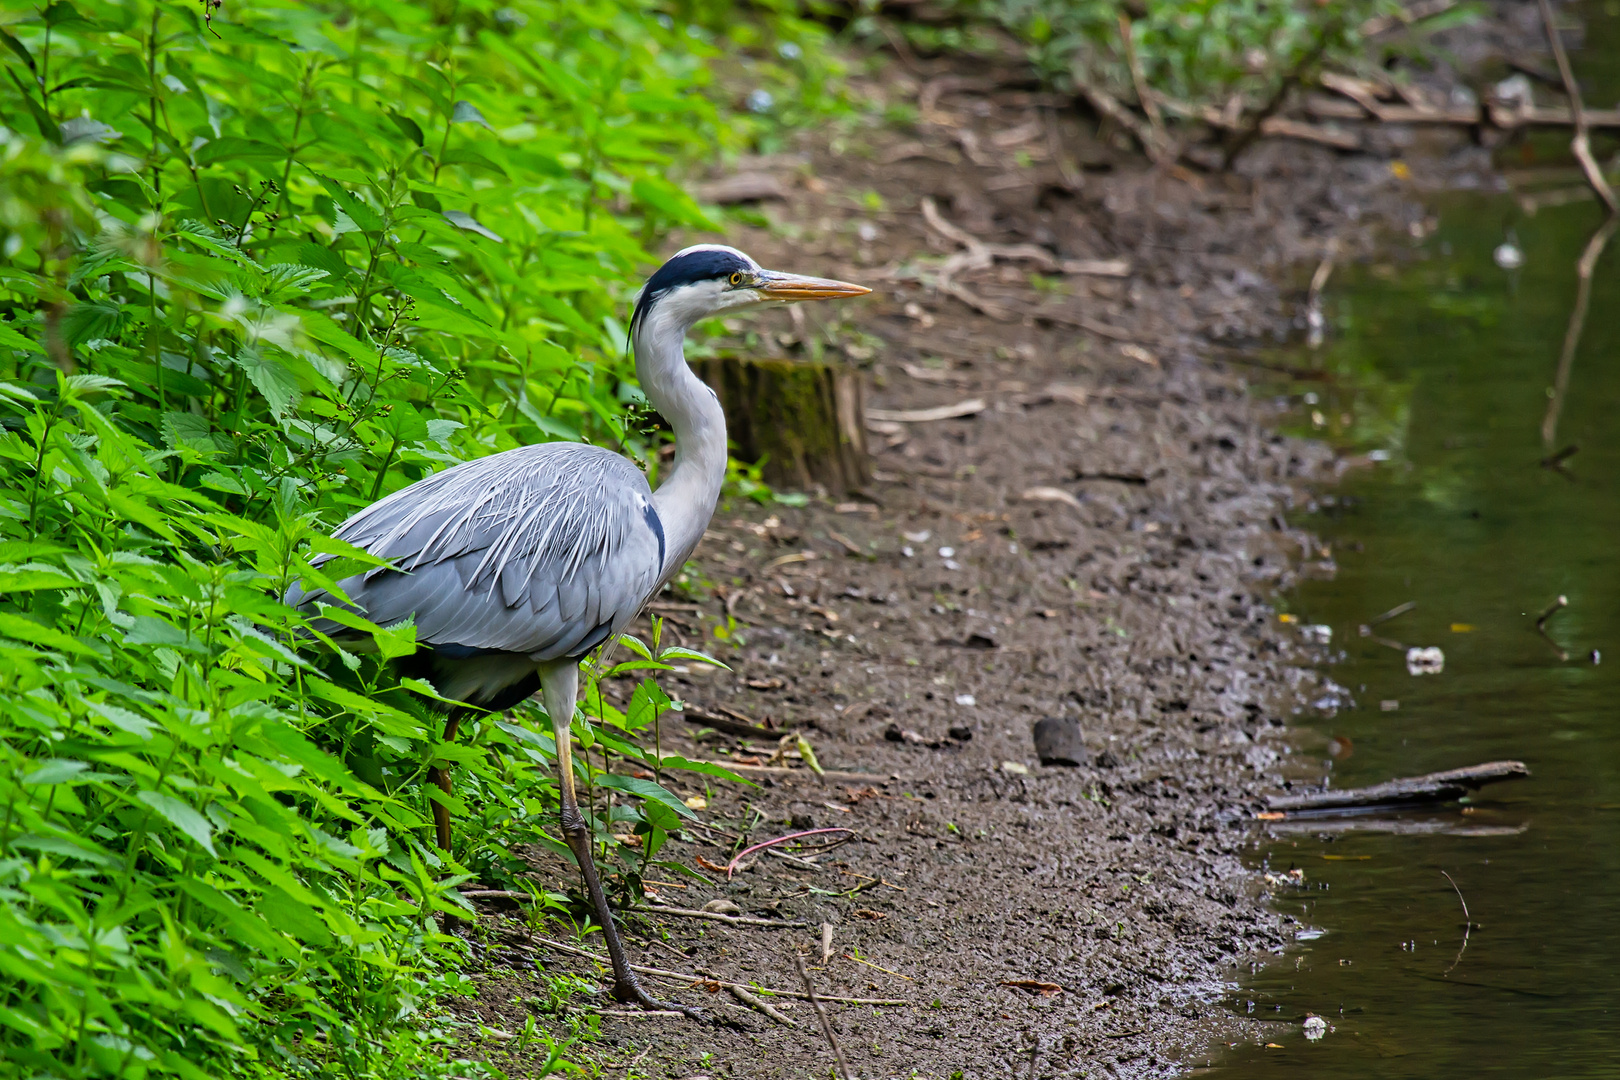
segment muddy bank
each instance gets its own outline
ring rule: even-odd
[[[716,651],[734,670],[687,670],[671,686],[705,713],[805,733],[825,768],[847,774],[822,783],[777,744],[675,722],[665,726],[666,751],[757,766],[761,787],[687,784],[681,794],[706,796],[705,822],[665,849],[710,881],[653,874],[661,901],[692,910],[718,898],[782,928],[646,913],[627,920],[637,961],[667,971],[797,991],[793,954],[804,956],[821,993],[905,1003],[831,1007],[850,1070],[863,1077],[1154,1076],[1203,1063],[1217,1043],[1265,1038],[1266,1026],[1299,1017],[1234,1017],[1216,1003],[1245,956],[1287,946],[1295,924],[1265,907],[1265,880],[1241,862],[1260,793],[1284,783],[1288,716],[1336,689],[1310,668],[1312,646],[1267,603],[1301,573],[1332,573],[1332,555],[1287,522],[1290,509],[1342,467],[1323,447],[1275,436],[1246,383],[1274,363],[1255,348],[1304,329],[1306,279],[1330,249],[1347,259],[1385,236],[1427,227],[1411,177],[1485,176],[1490,160],[1460,132],[1425,132],[1428,157],[1417,168],[1294,142],[1262,142],[1233,177],[1157,174],[1026,91],[956,92],[940,70],[890,73],[862,91],[892,101],[926,99],[921,124],[808,140],[798,154],[748,166],[775,175],[787,196],[726,236],[767,264],[877,285],[872,302],[813,314],[843,320],[821,326],[774,315],[736,327],[739,348],[792,355],[835,349],[870,373],[868,406],[894,413],[979,401],[983,407],[955,419],[874,424],[874,484],[845,502],[722,508],[680,593],[654,606],[678,635]],[[655,992],[707,1007],[728,1026],[609,1016],[587,1055],[636,1076],[796,1077],[826,1074],[833,1061],[807,1003],[773,998],[792,1028],[705,986],[652,978]],[[475,936],[487,968],[463,1018],[517,1033],[548,990],[534,965],[596,977],[593,964],[555,951],[498,902]],[[855,839],[808,861],[761,856],[729,883],[715,870],[736,846],[804,828],[850,827]],[[973,246],[1034,244],[1072,260],[1128,260],[1125,276],[1063,275],[1024,258],[991,256],[939,279],[948,258]],[[1080,766],[1041,766],[1031,743],[1032,724],[1050,716],[1079,721],[1087,750]],[[514,1076],[544,1059],[507,1041],[479,1050]],[[536,878],[549,890],[576,888],[570,865],[537,853]]]

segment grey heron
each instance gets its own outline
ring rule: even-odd
[[[414,618],[419,651],[412,659],[444,698],[462,702],[446,716],[447,743],[470,712],[503,712],[539,691],[554,732],[563,835],[573,854],[612,959],[616,999],[654,1007],[628,965],[592,859],[590,834],[577,802],[570,740],[581,658],[625,629],[698,546],[719,499],[728,458],[724,413],[713,391],[693,374],[684,358],[684,335],[701,319],[766,304],[857,296],[871,290],[847,282],[769,271],[734,247],[699,245],[681,250],[652,275],[638,297],[629,327],[637,374],[646,397],[671,425],[676,440],[673,464],[655,492],[634,463],[605,448],[573,443],[534,444],[456,465],[392,493],[343,522],[334,535],[391,564],[343,580],[339,585],[359,614],[384,627]],[[286,602],[313,615],[339,598],[299,583],[287,591]],[[445,805],[433,801],[437,844],[448,850],[451,824]],[[355,633],[333,620],[316,617],[311,625],[336,638]],[[451,786],[445,766],[435,765],[430,778],[448,795]]]

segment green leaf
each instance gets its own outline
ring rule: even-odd
[[[707,664],[719,667],[726,670],[731,670],[728,665],[702,652],[677,646],[665,647],[660,653],[659,659],[666,662],[683,659]]]
[[[30,773],[22,778],[21,782],[25,784],[54,785],[68,782],[90,767],[88,763],[74,760],[52,758],[42,762]]]
[[[0,636],[78,655],[95,655],[95,651],[73,636],[17,614],[0,612]]]
[[[42,355],[46,354],[43,346],[28,338],[6,323],[0,321],[0,348],[19,349]]]
[[[456,123],[473,123],[478,124],[488,129],[493,130],[479,109],[467,101],[458,99],[455,103],[451,120]]]
[[[235,360],[268,404],[272,415],[279,420],[286,416],[298,402],[300,395],[296,377],[283,363],[257,349],[243,348]]]
[[[504,243],[504,239],[498,234],[484,226],[470,215],[464,212],[455,210],[441,212],[444,219],[461,229],[479,234],[497,243]]]
[[[609,788],[663,804],[678,814],[696,820],[696,815],[680,799],[659,785],[651,781],[615,774],[597,774],[593,780],[597,786]]]
[[[144,790],[136,793],[137,800],[150,807],[183,833],[212,855],[218,856],[212,841],[213,826],[197,811],[182,801],[154,791]]]
[[[757,787],[757,783],[718,764],[710,762],[690,760],[678,755],[667,755],[658,760],[661,768],[674,769],[704,774]]]
[[[396,127],[419,147],[424,146],[424,134],[420,126],[412,119],[401,114],[395,110],[390,109],[386,112],[388,117]]]

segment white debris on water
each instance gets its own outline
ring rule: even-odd
[[[1443,670],[1445,657],[1442,650],[1437,647],[1412,647],[1406,651],[1406,664],[1410,675],[1440,674]]]
[[[1304,1035],[1309,1041],[1317,1041],[1324,1037],[1328,1030],[1327,1022],[1322,1017],[1313,1015],[1307,1017],[1303,1024]]]
[[[1331,626],[1323,624],[1310,624],[1300,626],[1301,636],[1309,643],[1313,644],[1326,645],[1331,644],[1333,632]]]

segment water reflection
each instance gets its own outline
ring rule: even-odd
[[[1314,359],[1332,377],[1274,388],[1290,400],[1297,431],[1334,438],[1354,466],[1307,523],[1332,547],[1337,576],[1308,582],[1288,601],[1301,625],[1330,625],[1338,651],[1328,674],[1353,693],[1355,707],[1301,718],[1300,753],[1341,788],[1507,757],[1527,762],[1531,778],[1482,791],[1463,805],[1423,813],[1267,823],[1256,857],[1270,870],[1275,905],[1309,928],[1294,949],[1257,969],[1229,1004],[1237,1014],[1278,1020],[1272,1044],[1234,1048],[1213,1074],[1235,1077],[1615,1077],[1620,1065],[1620,671],[1598,660],[1620,648],[1620,261],[1598,230],[1602,217],[1590,199],[1525,215],[1512,198],[1469,195],[1437,201],[1438,230],[1401,262],[1338,269],[1324,299],[1325,343]],[[1442,672],[1411,675],[1397,646],[1442,648]],[[1313,1013],[1328,1022],[1322,1039],[1308,1039],[1303,1022]],[[1509,267],[1497,255],[1508,234],[1519,256]],[[1414,604],[1379,624],[1374,616]]]

